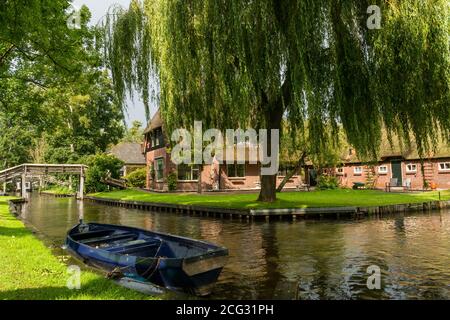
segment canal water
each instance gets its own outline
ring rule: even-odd
[[[211,298],[216,299],[379,299],[450,299],[450,211],[445,211],[404,215],[400,214],[382,218],[372,218],[356,221],[303,221],[251,222],[179,215],[170,213],[159,213],[105,206],[88,202],[81,202],[71,198],[40,197],[33,195],[21,211],[22,219],[41,234],[47,243],[58,246],[63,244],[66,231],[78,222],[80,212],[86,221],[127,225],[209,241],[227,247],[230,254],[229,261],[223,271]],[[380,286],[377,290],[376,268],[380,270]],[[375,274],[366,272],[369,266],[374,266]],[[367,285],[368,280],[375,288],[369,289]]]

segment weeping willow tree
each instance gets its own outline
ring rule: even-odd
[[[153,76],[159,85],[158,96],[162,115],[168,129],[192,126],[194,120],[201,120],[206,127],[231,128],[251,126],[255,128],[280,129],[284,118],[293,136],[308,129],[309,143],[319,151],[330,140],[325,129],[330,127],[337,132],[343,128],[349,142],[363,155],[375,157],[378,152],[382,130],[386,130],[389,136],[398,135],[409,145],[413,139],[422,155],[431,150],[440,135],[449,143],[450,121],[450,108],[449,5],[447,0],[258,0],[146,0],[132,2],[128,10],[117,12],[112,16],[106,29],[106,56],[111,68],[118,96],[123,98],[126,91],[137,87],[146,102],[150,100],[149,81]],[[260,201],[275,201],[276,176],[261,176]],[[368,29],[368,6],[379,5],[382,16],[380,29]],[[309,128],[302,127],[306,120]]]

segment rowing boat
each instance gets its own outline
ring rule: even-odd
[[[66,240],[66,246],[71,253],[90,265],[108,271],[110,275],[131,277],[145,281],[149,281],[159,286],[174,290],[187,292],[202,296],[210,294],[226,262],[228,254],[227,249],[208,242],[125,226],[94,223],[85,224],[81,222],[69,231]]]

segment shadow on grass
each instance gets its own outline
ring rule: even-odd
[[[80,289],[69,289],[66,287],[56,287],[24,288],[13,290],[0,291],[0,300],[61,300],[84,299],[135,299],[143,299],[145,296],[127,289],[121,287],[109,281],[102,279],[96,279],[84,284],[82,283]]]
[[[22,227],[16,228],[12,228],[8,227],[0,226],[0,234],[1,236],[18,237],[28,236],[32,234],[29,230],[25,229]]]

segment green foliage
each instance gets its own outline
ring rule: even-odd
[[[349,145],[346,140],[345,134],[342,129],[338,128],[337,133],[328,126],[324,128],[325,132],[323,134],[326,139],[322,144],[318,146],[312,142],[313,139],[309,137],[309,130],[308,132],[309,123],[307,122],[302,125],[305,129],[304,131],[291,132],[291,134],[286,134],[281,137],[280,144],[280,163],[285,164],[293,164],[298,162],[304,154],[306,159],[311,162],[316,169],[334,167],[342,162],[342,156],[348,151]],[[289,131],[288,125],[287,121],[283,121],[283,131]]]
[[[49,113],[48,117],[54,119],[52,131],[48,132],[47,140],[50,146],[46,154],[46,160],[50,162],[66,163],[76,161],[81,156],[105,151],[110,144],[116,144],[123,135],[124,131],[122,111],[115,102],[110,79],[105,72],[101,72],[91,69],[90,71],[86,70],[86,78],[81,78],[77,83],[65,88],[55,88],[54,96],[55,100],[51,97],[47,101]],[[92,80],[94,83],[89,84]]]
[[[71,195],[75,193],[74,189],[70,189],[69,187],[65,186],[55,185],[51,185],[44,189],[39,191],[44,191],[47,193],[49,193],[59,195]]]
[[[86,174],[85,185],[86,192],[99,192],[108,190],[108,186],[102,182],[105,178],[109,177],[118,179],[120,175],[120,170],[123,166],[123,162],[112,155],[102,154],[97,154],[84,157],[80,159],[80,163],[87,165],[88,167]]]
[[[387,130],[390,140],[395,133],[407,144],[414,140],[421,156],[433,148],[439,134],[450,143],[450,101],[449,8],[447,0],[357,1],[330,0],[318,1],[295,0],[291,1],[262,0],[258,1],[223,0],[144,0],[132,2],[129,10],[115,13],[106,29],[106,57],[114,79],[116,92],[122,101],[125,97],[125,92],[136,86],[148,103],[150,94],[149,74],[155,75],[160,88],[160,102],[162,117],[169,132],[178,127],[191,127],[194,120],[202,120],[204,126],[219,128],[251,127],[273,129],[280,129],[282,117],[287,117],[288,130],[304,132],[303,124],[308,120],[308,141],[316,150],[317,155],[328,140],[327,127],[336,132],[342,127],[348,141],[363,156],[377,157],[383,126]],[[382,14],[382,26],[378,31],[367,28],[367,8],[374,4],[380,5]],[[274,179],[263,184],[262,195],[268,186],[275,189]]]
[[[96,36],[100,42],[98,30],[87,25],[90,18],[90,13],[86,6],[81,8],[81,29],[68,29],[67,24],[68,14],[66,10],[71,2],[65,0],[45,1],[31,0],[0,2],[0,92],[0,165],[0,169],[26,162],[43,162],[60,163],[75,162],[82,156],[106,151],[108,145],[117,143],[124,133],[123,114],[120,103],[116,101],[111,79],[102,64],[101,55],[95,41]]]
[[[339,180],[337,177],[329,175],[321,175],[318,179],[317,184],[317,188],[321,190],[335,189],[339,188],[340,182],[339,184]]]
[[[147,172],[146,168],[141,168],[135,170],[126,176],[127,184],[130,187],[143,188],[146,186]]]
[[[408,140],[412,131],[421,152],[431,146],[427,142],[440,133],[448,140],[450,127],[449,118],[450,76],[448,5],[447,0],[361,1],[328,0],[312,2],[263,0],[259,1],[199,0],[190,1],[166,0],[133,1],[128,11],[117,12],[107,30],[107,58],[115,80],[115,87],[122,97],[125,90],[135,85],[147,96],[149,70],[154,70],[161,87],[161,111],[168,130],[181,126],[190,127],[194,119],[202,119],[206,126],[224,128],[237,125],[270,126],[275,110],[287,116],[291,130],[300,129],[306,118],[310,120],[309,137],[319,149],[324,138],[324,126],[331,125],[334,129],[341,123],[350,143],[362,154],[377,154],[382,126]],[[367,29],[367,7],[374,4],[379,5],[383,14],[382,28],[378,30]]]
[[[177,188],[177,173],[174,171],[172,171],[168,174],[167,179],[167,183],[169,191],[175,191]]]
[[[125,135],[121,141],[126,142],[142,143],[143,141],[143,132],[142,123],[136,120],[132,122],[132,126],[126,130],[126,131]]]
[[[148,121],[150,117],[150,101],[154,102],[158,99],[150,95],[151,85],[154,82],[149,82],[149,77],[152,70],[150,40],[150,32],[146,15],[142,10],[141,4],[139,0],[132,0],[128,11],[124,11],[120,6],[112,7],[112,11],[106,16],[106,26],[104,34],[106,59],[115,79],[114,86],[119,101],[123,103],[125,101],[127,92],[133,94],[134,89],[138,90],[142,97],[145,108],[146,117]]]

